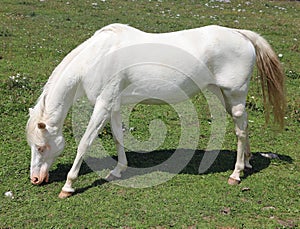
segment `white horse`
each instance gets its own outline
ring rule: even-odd
[[[127,168],[127,161],[123,145],[122,121],[120,114],[120,105],[142,101],[149,104],[158,104],[164,101],[179,102],[200,92],[204,87],[221,96],[226,110],[233,118],[238,143],[235,168],[228,181],[229,184],[238,184],[240,180],[240,173],[246,168],[251,168],[249,161],[251,155],[247,130],[248,121],[245,105],[251,75],[256,60],[262,86],[264,102],[267,113],[272,108],[275,119],[282,127],[285,109],[284,84],[284,74],[277,56],[265,39],[252,31],[227,28],[213,25],[195,29],[159,34],[146,33],[126,25],[118,24],[111,24],[98,31],[89,39],[70,52],[56,68],[50,77],[34,108],[30,108],[30,117],[27,124],[27,139],[31,149],[31,183],[36,184],[48,182],[51,165],[64,148],[64,139],[62,135],[62,129],[65,118],[78,92],[86,96],[95,107],[86,130],[79,144],[75,161],[67,176],[67,180],[59,196],[63,198],[70,196],[75,191],[71,184],[77,177],[85,154],[95,138],[107,122],[110,122],[118,154],[118,164],[110,173],[106,179],[120,178],[122,172]],[[156,64],[138,66],[137,62],[150,63],[156,62]],[[187,96],[178,96],[179,90],[184,91]],[[123,68],[129,65],[136,66],[131,68]],[[179,74],[180,70],[186,74]]]

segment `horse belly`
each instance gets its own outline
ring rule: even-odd
[[[147,66],[139,66],[132,69],[126,73],[127,76],[124,85],[123,89],[120,94],[121,94],[121,104],[135,103],[156,104],[162,104],[177,103],[188,99],[192,97],[196,94],[201,90],[201,86],[197,85],[193,77],[188,74],[190,73],[183,73],[175,69],[169,68],[165,66]]]

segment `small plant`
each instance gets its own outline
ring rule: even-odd
[[[12,35],[12,34],[8,28],[2,28],[0,31],[0,37],[11,37]]]
[[[248,95],[247,102],[246,107],[247,105],[247,108],[253,111],[262,111],[264,110],[262,102],[262,100],[258,98],[257,97],[252,95]]]
[[[28,109],[28,100],[25,98],[33,94],[33,86],[30,80],[27,76],[18,73],[15,75],[9,76],[9,77],[5,79],[1,82],[0,83],[1,90],[6,91],[5,95],[8,100],[4,103],[2,105],[0,108],[0,112],[4,114],[8,114],[13,111],[27,111]],[[33,99],[33,96],[29,97]]]
[[[293,79],[300,79],[300,73],[295,72],[297,71],[289,70],[286,74],[287,77]]]
[[[18,89],[23,89],[25,90],[30,88],[30,83],[29,79],[25,76],[23,76],[19,73],[18,73],[14,76],[9,76],[9,79],[7,81],[7,86],[9,90],[20,88]]]

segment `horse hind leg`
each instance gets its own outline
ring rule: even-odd
[[[249,139],[248,130],[248,122],[247,113],[245,109],[246,97],[246,92],[242,91],[229,92],[223,89],[224,98],[226,106],[226,110],[230,113],[233,119],[235,127],[235,131],[237,138],[237,156],[235,166],[233,173],[229,177],[228,183],[232,185],[240,183],[240,173],[246,168],[252,168],[250,161],[251,156]]]
[[[117,165],[105,178],[105,180],[110,181],[121,178],[121,173],[125,171],[127,168],[127,164],[128,164],[124,148],[123,138],[122,123],[121,118],[120,111],[114,111],[113,113],[112,111],[111,124],[113,136],[118,154],[118,161]]]
[[[249,135],[248,128],[246,130],[247,134],[246,143],[245,160],[245,169],[250,170],[252,169],[252,165],[250,164],[250,160],[252,156],[251,152],[250,147]]]
[[[216,95],[223,105],[224,106],[225,106],[228,113],[232,116],[232,104],[229,102],[228,102],[230,99],[229,93],[219,87],[215,85],[208,85],[207,89]],[[248,130],[248,124],[246,129],[247,135],[246,141],[245,160],[245,166],[247,169],[251,169],[252,167],[251,163],[250,165],[250,160],[252,156],[250,148],[250,144]],[[241,98],[241,103],[244,104],[246,103],[242,100],[243,97],[245,101],[246,96],[243,92]],[[246,118],[246,120],[248,123],[247,119],[247,115]],[[226,102],[225,100],[226,98]]]

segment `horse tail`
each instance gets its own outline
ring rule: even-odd
[[[274,121],[283,129],[284,123],[284,119],[286,107],[285,86],[285,77],[283,69],[277,56],[273,50],[268,42],[262,37],[256,33],[248,30],[237,30],[244,36],[251,41],[255,49],[256,55],[256,63],[262,88],[263,99],[266,117],[266,121],[269,121],[270,114],[270,110],[272,110],[274,117]]]

